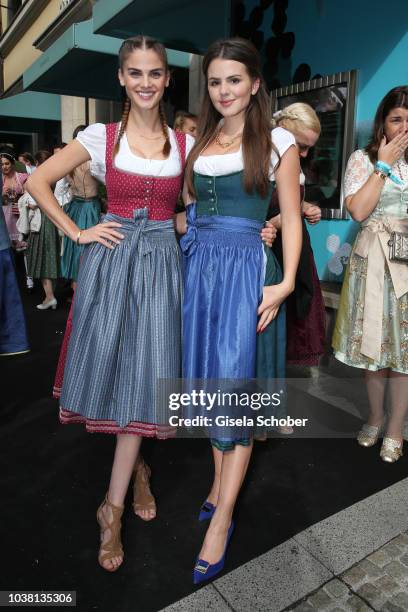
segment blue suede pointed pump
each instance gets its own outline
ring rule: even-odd
[[[230,526],[228,530],[227,538],[225,547],[224,552],[221,558],[217,563],[213,564],[201,559],[197,559],[193,572],[193,583],[198,584],[211,579],[221,572],[223,568],[225,563],[226,553],[234,528],[234,521],[232,520]]]
[[[202,505],[200,509],[199,517],[198,518],[199,521],[203,521],[211,519],[215,511],[216,507],[210,502],[206,500]]]

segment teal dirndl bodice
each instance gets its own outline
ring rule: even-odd
[[[267,196],[263,199],[256,190],[250,194],[246,193],[243,186],[243,170],[222,176],[212,176],[204,175],[194,172],[194,182],[197,198],[197,216],[209,216],[220,215],[230,217],[240,217],[264,223],[275,187],[275,182],[271,182]],[[256,372],[256,378],[284,378],[286,374],[286,334],[285,305],[282,305],[276,321],[257,337]],[[264,246],[266,264],[264,282],[265,286],[276,284],[282,281],[282,271],[271,248]]]
[[[259,378],[272,380],[285,378],[286,331],[285,310],[283,305],[276,318],[262,334],[256,334],[257,308],[262,300],[262,287],[279,283],[282,278],[280,267],[271,249],[261,244],[260,235],[275,185],[271,182],[266,198],[261,198],[257,192],[249,194],[244,191],[242,171],[220,176],[211,176],[194,173],[194,183],[198,202],[187,207],[188,232],[181,240],[181,247],[185,256],[185,296],[183,314],[183,376],[188,379],[242,379]],[[250,436],[249,432],[228,431],[225,436],[212,431],[212,443],[221,450],[230,450],[236,444],[248,444]]]
[[[239,171],[223,176],[208,176],[194,173],[194,185],[196,190],[197,200],[197,216],[202,216],[219,215],[231,217],[240,217],[264,223],[273,192],[275,187],[275,183],[271,181],[269,191],[264,199],[255,191],[251,194],[246,193],[243,188],[243,172]]]

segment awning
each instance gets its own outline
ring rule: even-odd
[[[0,118],[12,118],[61,121],[61,112],[60,97],[57,95],[34,92],[26,92],[5,98],[0,100]]]
[[[32,66],[23,73],[24,90],[31,90],[83,97],[99,98],[112,100],[120,98],[120,88],[117,77],[117,54],[121,43],[118,39],[93,34],[92,19],[84,22],[73,24],[56,42],[52,44]]]
[[[66,95],[112,100],[121,100],[121,90],[117,76],[118,62],[118,53],[122,40],[106,36],[94,34],[92,20],[74,24],[52,45],[41,56],[23,75],[24,89],[46,92],[53,92]],[[185,68],[189,68],[189,55],[178,51],[168,50],[169,65]]]
[[[145,34],[156,38],[170,48],[199,54],[203,54],[211,42],[219,38],[229,37],[231,30],[231,0],[152,0],[148,1],[134,0],[99,0],[94,4],[93,12],[94,32],[124,39],[139,34]]]

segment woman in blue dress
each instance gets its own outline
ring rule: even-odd
[[[213,43],[202,62],[207,86],[199,121],[197,140],[188,160],[184,196],[187,205],[187,232],[180,242],[185,255],[185,292],[183,318],[183,375],[185,379],[205,379],[210,382],[225,379],[247,381],[255,376],[261,362],[270,379],[284,377],[285,353],[285,317],[281,305],[293,290],[301,245],[301,220],[299,210],[299,159],[293,135],[282,128],[271,131],[270,100],[263,80],[259,55],[250,42],[237,38]],[[198,583],[215,576],[223,567],[226,548],[233,529],[232,513],[251,457],[253,432],[244,429],[244,435],[228,427],[212,438],[215,473],[213,486],[200,514],[200,520],[212,518],[194,569],[193,582]],[[281,205],[284,270],[283,277],[272,251],[263,245],[259,234],[276,184]]]
[[[27,337],[25,318],[16,276],[13,253],[2,208],[0,206],[0,356],[26,353],[30,350]],[[0,201],[2,197],[2,176],[0,172]]]

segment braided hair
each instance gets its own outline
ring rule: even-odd
[[[170,153],[171,147],[166,117],[162,101],[160,101],[159,108],[159,115],[161,123],[163,135],[165,139],[165,142],[163,148],[163,156],[168,157]]]
[[[167,73],[169,69],[166,50],[164,45],[149,36],[139,35],[125,40],[122,44],[119,51],[119,68],[123,70],[124,63],[131,53],[138,49],[145,50],[152,50],[158,55],[164,66]],[[131,106],[130,100],[126,94],[124,101],[120,127],[113,150],[113,160],[119,151],[120,141],[126,130],[128,122]],[[165,157],[169,156],[171,147],[167,125],[167,121],[162,102],[160,102],[159,109],[159,116],[165,141],[162,152]]]
[[[293,103],[285,108],[274,113],[273,118],[273,127],[282,127],[292,132],[297,132],[303,128],[310,129],[318,134],[321,132],[321,127],[319,119],[315,111],[310,105],[303,103]]]
[[[123,107],[121,119],[120,127],[115,143],[113,150],[113,160],[119,151],[120,141],[126,130],[127,125],[131,106],[130,100],[127,95],[123,103]]]

